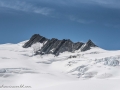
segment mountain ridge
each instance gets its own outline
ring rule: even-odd
[[[35,54],[53,54],[57,56],[61,53],[66,52],[64,51],[73,52],[76,50],[80,50],[79,49],[82,51],[86,51],[90,49],[92,47],[98,47],[98,46],[94,44],[91,40],[87,40],[89,41],[85,43],[81,42],[77,42],[75,43],[69,39],[65,39],[61,40],[55,38],[49,39],[38,34],[34,34],[30,39],[30,40],[23,45],[23,48],[27,48],[32,46],[34,44],[38,42],[43,43],[43,47],[39,50],[40,51]]]

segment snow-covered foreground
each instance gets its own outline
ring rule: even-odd
[[[23,42],[16,44],[1,44],[0,47],[0,90],[4,90],[2,86],[20,86],[21,84],[25,86],[31,86],[28,88],[14,88],[16,90],[27,90],[25,89],[32,90],[120,90],[120,84],[119,86],[120,80],[120,64],[119,66],[120,58],[120,51],[110,51],[104,50],[100,48],[92,48],[92,49],[85,52],[80,52],[79,50],[74,53],[71,53],[65,52],[56,57],[53,55],[46,55],[40,56],[42,55],[33,56],[33,49],[31,48],[22,48],[22,45],[25,43]],[[13,88],[7,88],[4,87],[5,90],[13,90]]]

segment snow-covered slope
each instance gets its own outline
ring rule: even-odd
[[[62,53],[58,56],[55,56],[51,54],[45,55],[40,55],[34,56],[33,53],[33,48],[22,48],[23,44],[27,41],[16,44],[1,44],[0,47],[0,90],[3,90],[2,84],[4,86],[20,86],[18,85],[30,86],[28,90],[120,90],[120,85],[119,87],[120,79],[120,64],[119,66],[120,58],[120,51],[110,51],[104,50],[98,47],[91,48],[90,50],[84,52],[80,52],[79,50],[75,51],[75,53],[66,52]],[[13,90],[13,88],[6,88],[9,90]],[[15,90],[20,90],[17,88],[15,88]],[[20,89],[25,89],[26,90],[26,88],[22,88]]]

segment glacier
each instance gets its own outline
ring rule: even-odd
[[[120,80],[120,50],[105,50],[99,47],[91,47],[89,50],[81,52],[81,50],[80,49],[76,50],[73,52],[66,51],[61,53],[57,56],[53,54],[48,54],[40,55],[42,54],[34,55],[33,54],[33,48],[31,47],[25,48],[21,47],[29,40],[25,41],[24,41],[17,44],[9,44],[11,43],[5,44],[0,44],[0,90],[4,90],[3,89],[2,85],[11,86],[15,86],[23,84],[32,87],[28,89],[31,90],[120,90],[120,84],[119,86]],[[3,88],[6,90],[13,90],[13,88]],[[26,88],[21,88],[20,90],[27,90],[26,89]],[[19,88],[15,88],[15,90],[19,90],[20,89]]]

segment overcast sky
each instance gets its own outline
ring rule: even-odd
[[[33,34],[37,33],[48,38],[52,38],[54,37],[60,39],[70,39],[75,42],[80,41],[85,42],[89,39],[90,39],[102,48],[112,50],[120,49],[120,39],[119,41],[120,35],[120,0],[0,0],[0,43],[16,43],[29,39]]]

